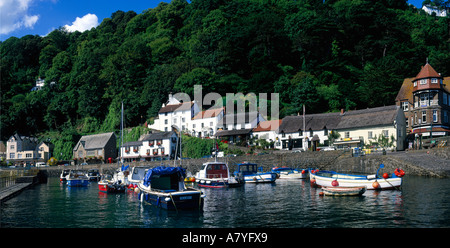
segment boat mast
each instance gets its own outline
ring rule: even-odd
[[[122,100],[121,107],[121,128],[120,126],[121,130],[121,139],[120,158],[120,162],[123,164],[122,150],[123,146],[123,125],[124,127],[123,119],[124,109],[123,102]]]

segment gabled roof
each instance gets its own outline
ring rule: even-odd
[[[189,102],[176,104],[167,105],[161,108],[158,113],[162,113],[173,112],[179,111],[190,110],[194,102],[193,101]]]
[[[108,132],[110,133],[106,133],[90,135],[82,136],[73,150],[77,150],[80,145],[84,147],[85,150],[94,149],[101,149],[105,147],[108,142],[112,137],[113,136],[115,136],[114,132]]]
[[[282,122],[282,120],[272,120],[268,121],[263,121],[259,123],[257,127],[253,129],[253,132],[258,132],[271,131],[275,131],[278,129]]]
[[[194,116],[193,120],[209,118],[215,117],[219,115],[223,110],[224,112],[224,108],[223,107],[221,108],[210,109],[203,111],[199,112],[198,114]]]
[[[165,132],[151,133],[144,136],[140,139],[140,141],[144,141],[155,140],[169,139],[174,133],[177,134],[173,131],[168,131],[170,132]]]
[[[430,77],[437,78],[441,78],[441,75],[434,70],[431,65],[427,63],[424,67],[423,65],[422,68],[420,72],[419,72],[414,80],[414,81],[419,79],[428,78],[432,78]]]

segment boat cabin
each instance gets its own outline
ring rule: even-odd
[[[221,162],[211,162],[207,163],[204,163],[201,170],[200,169],[200,173],[199,177],[202,178],[210,178],[208,179],[215,178],[228,178],[229,176],[229,172],[228,167],[225,163]]]
[[[184,182],[185,174],[185,170],[180,167],[165,167],[161,166],[151,169],[147,170],[143,181],[145,186],[151,185],[151,190],[155,191],[166,192],[182,191],[185,189]]]
[[[240,163],[242,164],[238,164],[238,166],[237,173],[241,173],[245,176],[246,175],[257,174],[258,172],[259,171],[257,170],[262,171],[262,167],[258,168],[257,165],[258,164],[250,163]]]

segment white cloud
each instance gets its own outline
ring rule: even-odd
[[[0,0],[0,7],[1,11],[0,16],[0,34],[7,34],[15,30],[19,29],[23,27],[28,28],[33,28],[39,18],[39,15],[30,15],[28,12],[29,8],[33,1],[34,0]]]
[[[75,21],[71,23],[73,24],[71,25],[65,25],[66,30],[70,32],[78,31],[83,32],[99,25],[98,21],[98,17],[94,14],[90,14],[90,13],[86,15],[80,18],[81,17],[77,17]]]

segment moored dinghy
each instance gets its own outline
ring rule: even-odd
[[[245,183],[271,183],[276,181],[277,177],[277,173],[271,172],[266,172],[258,171],[257,164],[253,163],[243,162],[245,163],[238,164],[237,167],[237,171],[234,172],[235,175],[238,176],[242,175],[244,179]]]
[[[323,194],[329,196],[358,196],[362,195],[366,191],[366,187],[323,187],[322,190]]]
[[[308,170],[304,169],[298,169],[287,167],[273,167],[271,171],[277,173],[278,175],[278,179],[306,179],[308,174]]]
[[[186,188],[184,182],[186,175],[185,169],[181,167],[168,167],[160,166],[148,170],[145,175],[143,180],[138,185],[140,191],[139,196],[140,202],[144,201],[165,209],[172,210],[196,209],[201,210],[203,209],[204,196],[202,192],[193,188]]]

